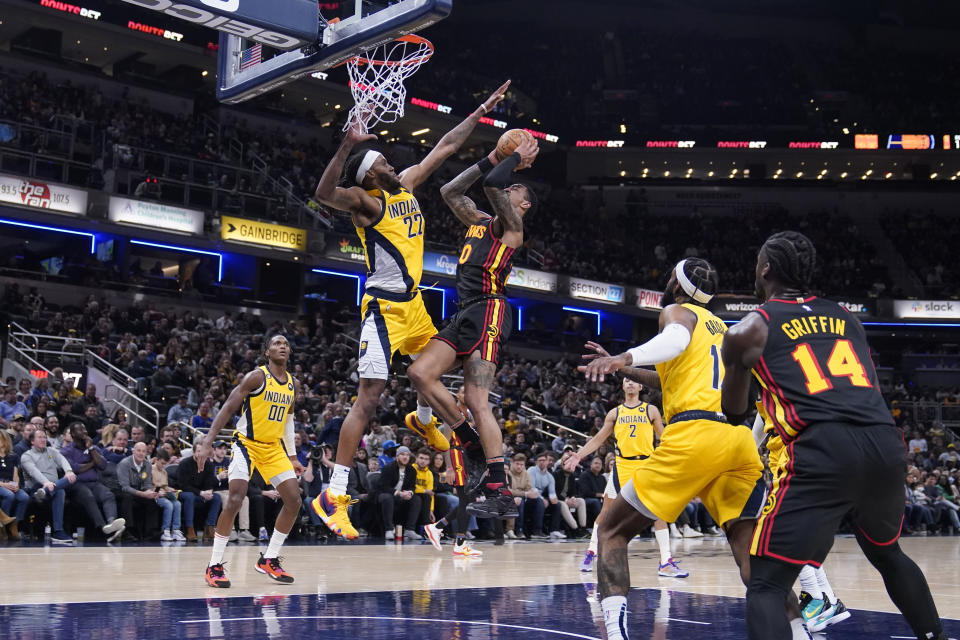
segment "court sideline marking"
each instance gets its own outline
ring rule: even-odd
[[[478,621],[421,618],[401,617],[372,616],[277,616],[275,620],[369,620],[442,623],[464,624],[493,627],[499,627],[548,633],[586,640],[603,640],[600,638],[562,631],[526,626]],[[204,619],[196,620],[180,620],[179,624],[188,624],[217,622],[221,623],[245,621],[261,621],[264,617],[244,617],[242,618]]]

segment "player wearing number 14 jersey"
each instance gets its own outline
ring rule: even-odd
[[[850,516],[859,546],[881,574],[890,597],[906,618],[919,640],[946,639],[923,572],[901,551],[898,542],[904,510],[903,480],[906,472],[906,448],[881,395],[863,327],[843,306],[809,294],[816,253],[809,239],[795,231],[772,235],[760,250],[756,270],[756,290],[766,302],[727,333],[722,350],[726,374],[723,384],[723,409],[732,422],[739,422],[749,410],[751,376],[761,384],[763,408],[783,444],[781,468],[752,537],[747,610],[748,636],[753,640],[786,640],[792,635],[781,605],[803,565],[820,566],[832,546],[836,530],[845,516]]]

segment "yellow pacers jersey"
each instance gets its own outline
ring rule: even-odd
[[[369,195],[378,199],[383,203],[383,215],[377,223],[369,227],[355,227],[364,248],[368,272],[366,283],[367,290],[378,289],[397,294],[404,294],[416,291],[422,275],[424,247],[423,239],[424,219],[417,199],[408,191],[401,187],[399,191],[391,193],[377,189],[366,191]]]
[[[656,365],[663,394],[664,421],[667,425],[675,414],[687,411],[700,411],[721,412],[721,387],[724,371],[720,350],[726,326],[723,321],[704,308],[691,304],[683,304],[684,307],[697,315],[697,323],[692,334],[690,343],[683,353],[671,360]]]
[[[614,428],[617,456],[624,458],[632,458],[651,455],[654,449],[654,430],[648,415],[648,404],[642,402],[638,405],[631,407],[624,404],[618,405]]]
[[[246,398],[242,406],[242,412],[236,426],[237,433],[251,440],[267,443],[282,441],[287,418],[292,410],[295,395],[292,376],[288,373],[284,382],[274,377],[266,365],[258,368],[265,374],[265,382],[257,391]]]

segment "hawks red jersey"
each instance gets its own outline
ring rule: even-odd
[[[465,235],[465,241],[459,259],[456,275],[457,290],[461,302],[483,295],[506,295],[505,288],[506,281],[511,273],[514,249],[507,246],[494,236],[491,228],[494,218],[489,218],[481,223],[470,226]]]

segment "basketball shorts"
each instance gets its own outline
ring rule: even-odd
[[[768,457],[768,465],[772,475],[775,479],[786,460],[785,451],[785,447],[782,438],[773,433],[767,441]]]
[[[664,522],[674,522],[692,498],[699,496],[713,519],[723,525],[741,519],[756,519],[764,503],[766,488],[762,478],[763,466],[750,429],[710,420],[690,420],[670,424],[664,431],[660,444],[646,460],[639,461],[636,470],[622,492],[626,500],[642,512],[648,512]]]
[[[502,348],[512,334],[512,312],[506,299],[498,296],[477,301],[459,310],[452,318],[447,326],[434,336],[452,347],[458,356],[465,357],[469,356],[478,350],[481,358],[498,366]]]
[[[418,291],[413,300],[397,302],[375,297],[365,294],[362,299],[361,314],[362,319],[358,363],[358,373],[361,378],[387,380],[390,372],[390,363],[397,350],[403,355],[415,355],[421,352],[436,333],[436,329],[424,305],[421,295]]]
[[[283,481],[296,478],[293,466],[280,440],[269,444],[249,439],[235,433],[232,446],[232,458],[228,471],[228,479],[249,481],[254,469],[259,470],[262,477],[276,489]]]
[[[845,516],[849,513],[860,544],[886,546],[898,541],[904,513],[905,501],[903,486],[906,470],[906,450],[900,431],[892,426],[861,427],[839,423],[821,423],[807,428],[784,446],[782,462],[774,476],[773,488],[755,528],[750,554],[798,565],[810,564],[820,566],[832,546],[836,530]]]
[[[613,498],[622,491],[623,486],[630,480],[639,468],[643,460],[637,459],[628,459],[617,457],[612,471],[610,475],[610,483],[614,491]],[[642,459],[646,459],[650,456],[646,456]]]

